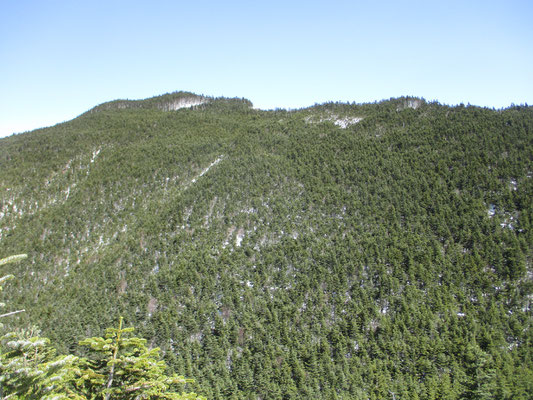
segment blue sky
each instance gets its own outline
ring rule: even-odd
[[[245,97],[261,108],[297,108],[327,101],[367,102],[405,95],[413,95],[447,104],[465,103],[500,108],[512,104],[533,103],[533,2],[524,0],[480,1],[336,1],[180,1],[118,1],[0,0],[0,136],[51,125],[71,119],[100,103],[119,98],[137,99],[180,90],[215,96]]]

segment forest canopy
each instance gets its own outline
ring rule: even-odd
[[[533,184],[533,107],[519,106],[498,110],[462,105],[452,107],[408,96],[369,104],[328,103],[298,110],[256,110],[247,99],[223,99],[180,92],[141,101],[122,100],[103,104],[73,120],[53,127],[0,139],[0,255],[28,253],[26,261],[4,265],[5,273],[17,276],[4,287],[4,302],[22,312],[2,320],[5,332],[17,332],[19,340],[35,324],[47,340],[43,347],[83,360],[105,340],[105,328],[122,329],[117,321],[135,327],[141,358],[158,348],[168,376],[194,377],[191,390],[212,399],[489,399],[527,399],[533,391],[532,337],[531,333]]]

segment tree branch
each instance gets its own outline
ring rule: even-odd
[[[25,312],[25,310],[23,309],[21,310],[19,310],[15,311],[0,315],[0,318],[16,314],[23,312]]]

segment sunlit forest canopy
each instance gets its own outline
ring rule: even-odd
[[[102,104],[71,121],[48,128],[0,139],[0,258],[27,252],[25,262],[6,265],[3,272],[17,276],[2,292],[14,309],[27,310],[2,322],[9,331],[36,324],[60,354],[85,355],[77,342],[117,325],[120,315],[150,347],[158,347],[169,368],[196,380],[196,390],[210,399],[527,399],[533,392],[532,331],[533,107],[517,106],[497,110],[464,105],[450,106],[407,96],[368,104],[327,103],[296,110],[257,110],[247,99],[212,97],[179,92],[144,100],[120,100]]]

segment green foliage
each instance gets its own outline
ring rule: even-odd
[[[79,341],[115,325],[114,316],[122,315],[162,356],[171,369],[197,379],[194,389],[212,399],[285,398],[395,398],[528,398],[533,367],[531,322],[533,217],[532,141],[533,107],[493,110],[467,106],[450,107],[414,98],[392,99],[372,104],[329,103],[295,111],[252,109],[248,100],[214,99],[180,92],[151,99],[107,103],[71,121],[57,126],[0,140],[0,253],[16,254],[23,248],[34,248],[7,289],[10,307],[28,310],[3,321],[10,332],[36,321],[60,353],[87,356],[89,347],[78,348]],[[171,104],[201,98],[209,100],[201,105],[169,111]],[[103,364],[91,367],[107,378]],[[5,273],[15,273],[11,263]]]
[[[17,398],[42,399],[79,398],[65,387],[66,383],[73,378],[76,369],[73,365],[79,359],[72,355],[55,357],[55,349],[51,348],[49,339],[39,337],[35,328],[14,332],[2,333],[0,340],[0,399]],[[27,254],[22,254],[0,259],[0,266],[27,258]],[[7,279],[12,279],[14,275],[6,275],[0,279],[0,291]],[[0,317],[6,317],[25,311],[21,310],[4,314]]]
[[[23,331],[18,333],[12,332],[3,336],[0,341],[2,352],[0,356],[0,386],[2,393],[2,399],[12,398],[37,399],[83,399],[67,387],[70,381],[75,378],[77,370],[76,363],[79,359],[73,355],[61,356],[55,356],[55,350],[50,345],[49,340],[38,336],[34,336],[33,331]]]
[[[205,398],[198,396],[194,393],[178,393],[170,390],[171,388],[180,387],[194,381],[177,375],[168,376],[164,374],[166,367],[165,361],[159,360],[159,349],[155,348],[150,350],[146,348],[146,340],[135,337],[126,338],[126,334],[132,332],[134,328],[122,328],[123,319],[121,317],[118,328],[107,328],[105,338],[99,337],[88,338],[80,342],[81,345],[90,347],[97,355],[89,360],[83,360],[80,372],[80,378],[76,380],[76,385],[83,393],[87,393],[89,398],[122,399],[155,399],[200,400]]]
[[[80,400],[93,399],[149,399],[206,400],[194,393],[178,393],[170,390],[194,381],[177,375],[167,376],[164,372],[166,368],[165,362],[159,359],[159,348],[146,349],[146,340],[137,337],[125,338],[125,334],[131,333],[134,328],[122,328],[123,321],[120,317],[119,328],[107,328],[106,338],[95,337],[84,340],[80,344],[90,347],[99,356],[92,359],[80,358],[73,355],[57,356],[54,348],[50,346],[50,339],[39,337],[35,328],[18,332],[9,332],[0,337],[0,399],[16,398],[27,399],[76,399]],[[24,259],[27,255],[20,255],[0,259],[0,265]]]
[[[11,256],[4,258],[0,259],[0,267],[9,263],[13,263],[21,260],[27,258],[27,254],[20,254],[18,255]],[[0,293],[3,289],[4,283],[14,278],[14,275],[11,274],[0,277]],[[16,314],[25,310],[14,311],[10,312],[0,315],[0,319],[1,318]],[[0,302],[0,308],[5,307],[5,303]],[[4,327],[0,323],[0,328]]]
[[[0,259],[0,266],[2,266],[6,264],[14,262],[27,258],[27,254],[18,254],[20,255],[15,255]]]

